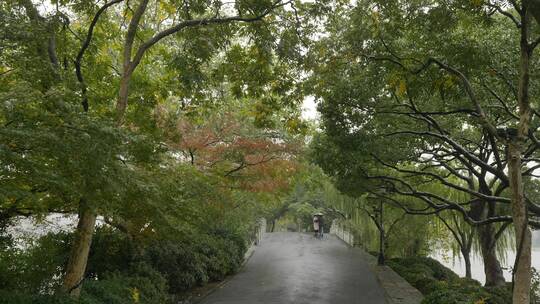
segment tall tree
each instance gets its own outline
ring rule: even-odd
[[[16,167],[2,166],[3,177],[11,183],[13,191],[2,197],[2,204],[17,214],[24,211],[28,215],[44,209],[79,213],[79,223],[63,283],[64,291],[77,296],[80,292],[97,215],[103,213],[107,204],[126,197],[128,184],[125,178],[146,165],[150,158],[162,151],[159,137],[164,134],[157,126],[154,108],[157,103],[179,102],[190,107],[212,102],[223,102],[216,89],[205,87],[221,82],[228,91],[233,82],[258,94],[237,94],[238,98],[250,96],[262,100],[264,95],[270,105],[296,107],[295,85],[284,85],[287,79],[275,77],[279,69],[269,68],[276,63],[294,61],[298,56],[298,35],[302,29],[296,26],[296,32],[286,28],[288,24],[298,24],[303,17],[292,1],[179,2],[175,1],[69,1],[39,4],[30,0],[1,3],[2,27],[8,35],[2,37],[3,45],[0,81],[11,86],[2,86],[3,100],[12,100],[11,104],[4,104],[1,120],[6,127],[4,134],[9,145],[2,160]],[[225,68],[215,69],[216,62],[238,63],[239,57],[228,57],[233,41],[237,50],[251,49],[259,56],[249,67],[259,66],[265,77],[252,77],[243,71],[248,65],[233,70]],[[34,145],[23,145],[15,136],[23,130],[28,130]],[[58,149],[67,138],[74,149]],[[43,134],[56,136],[48,148]],[[62,203],[50,206],[44,203],[58,197]],[[33,163],[41,170],[28,175]],[[35,98],[33,105],[21,102],[26,98]],[[67,107],[52,110],[55,101]],[[111,182],[115,177],[110,171],[120,174],[118,183]],[[92,154],[100,152],[94,145],[106,150],[97,157]],[[148,145],[136,145],[139,139],[145,140]],[[21,88],[28,84],[31,89],[24,92]],[[63,176],[56,185],[53,177]],[[251,87],[242,81],[249,77]],[[64,161],[83,157],[83,161]],[[139,157],[148,157],[144,162],[138,162]],[[288,70],[280,70],[279,74],[286,75]],[[55,123],[43,124],[46,119]],[[275,98],[278,93],[285,98]],[[168,41],[169,47],[160,42]]]
[[[461,213],[473,225],[489,225],[479,229],[492,236],[495,232],[488,227],[491,223],[514,221],[517,256],[514,270],[514,303],[528,303],[530,283],[530,237],[529,224],[536,224],[537,206],[524,196],[522,176],[533,176],[538,163],[533,159],[537,152],[536,127],[537,117],[530,105],[529,96],[536,92],[530,78],[532,54],[538,43],[530,37],[535,25],[531,22],[529,3],[501,2],[409,2],[365,1],[357,5],[348,18],[335,21],[327,27],[334,35],[322,40],[319,48],[314,48],[313,52],[322,64],[314,70],[314,91],[324,102],[320,105],[326,131],[344,153],[365,154],[363,163],[358,160],[364,178],[384,180],[393,191],[402,195],[419,198],[434,211],[451,209]],[[433,181],[470,195],[475,206],[469,210],[464,205],[418,187],[419,183]],[[510,215],[497,215],[495,205],[511,206]],[[389,175],[373,169],[379,166],[394,170],[395,174]],[[468,186],[446,180],[450,175]],[[486,252],[494,242],[486,238]],[[490,34],[477,35],[479,28]],[[495,273],[494,284],[500,284],[500,280]],[[401,144],[401,150],[387,149]],[[505,43],[500,43],[500,37],[506,37]]]

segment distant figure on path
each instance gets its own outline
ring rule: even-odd
[[[324,221],[322,212],[317,214],[319,225],[319,237],[322,238],[323,238],[324,228]]]
[[[320,228],[319,221],[319,217],[316,215],[314,215],[313,220],[313,224],[315,235],[315,237],[318,237],[319,233],[319,226]]]
[[[313,222],[315,234],[315,237],[321,239],[323,238],[323,214],[319,212],[315,214],[314,213]]]

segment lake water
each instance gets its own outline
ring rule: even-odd
[[[461,257],[461,255],[454,258],[452,257],[452,253],[447,253],[439,251],[430,256],[435,259],[461,276],[465,276],[465,266]],[[485,278],[482,259],[480,255],[477,253],[471,255],[471,273],[473,278],[483,283],[485,282]],[[540,231],[533,231],[532,234],[533,239],[532,260],[532,266],[538,270],[540,270]],[[515,259],[515,251],[507,251],[507,259],[500,259],[501,263],[504,268],[504,275],[507,281],[511,281],[511,276],[510,267],[512,267]]]

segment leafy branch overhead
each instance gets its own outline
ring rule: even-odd
[[[323,62],[312,66],[313,94],[319,98],[324,131],[314,142],[314,157],[327,173],[336,177],[342,190],[356,195],[370,193],[410,214],[421,215],[439,215],[446,211],[456,212],[468,223],[478,227],[486,264],[492,264],[492,268],[486,267],[487,284],[497,285],[504,281],[501,270],[490,257],[493,245],[492,239],[500,237],[494,225],[506,226],[513,222],[518,254],[515,264],[514,277],[514,303],[529,303],[527,293],[530,280],[530,226],[539,227],[538,198],[525,188],[536,179],[538,164],[538,113],[532,99],[536,92],[537,81],[533,76],[537,60],[534,55],[540,36],[537,30],[538,1],[514,1],[400,2],[362,1],[342,19],[331,22],[329,35],[321,39],[313,48],[314,61]],[[456,200],[435,191],[427,185],[436,185],[461,194],[467,198]]]
[[[312,26],[313,20],[292,30],[287,26],[307,19],[306,5],[285,1],[186,2],[176,1],[50,1],[13,0],[0,3],[0,27],[2,31],[0,57],[1,139],[0,179],[3,185],[0,197],[0,215],[9,220],[18,216],[48,217],[52,212],[78,216],[79,220],[58,289],[65,293],[78,297],[87,277],[86,270],[94,231],[101,219],[140,245],[146,239],[178,233],[188,235],[190,229],[209,234],[202,223],[244,220],[237,230],[247,234],[255,219],[256,206],[264,209],[262,203],[287,192],[299,167],[297,157],[307,127],[298,115],[303,96],[300,86],[300,35]],[[247,65],[236,54],[258,54]],[[195,139],[201,134],[208,137],[206,142]],[[204,125],[197,117],[215,123]],[[253,77],[253,70],[260,70],[259,77]],[[231,114],[218,115],[221,109]]]

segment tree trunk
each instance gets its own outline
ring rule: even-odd
[[[528,227],[528,220],[527,207],[524,197],[524,190],[522,176],[522,149],[529,135],[529,127],[533,112],[530,105],[529,93],[530,75],[530,61],[534,48],[529,45],[529,29],[531,25],[529,7],[531,2],[526,0],[520,12],[521,17],[520,38],[520,57],[518,91],[518,99],[519,121],[516,134],[508,140],[508,172],[512,203],[512,216],[514,225],[516,240],[516,258],[513,271],[513,304],[530,304],[531,276],[531,233]]]
[[[124,68],[124,71],[120,81],[119,94],[116,106],[117,121],[119,125],[122,125],[124,116],[128,104],[129,86],[132,74],[130,66]]]
[[[495,233],[492,224],[488,224],[477,227],[478,233],[481,250],[484,266],[484,271],[486,278],[485,286],[502,286],[506,283],[501,265],[497,257],[495,250]]]
[[[505,281],[500,263],[496,255],[495,248],[496,239],[495,238],[495,233],[493,224],[484,224],[476,227],[476,231],[480,245],[481,253],[484,265],[484,271],[486,279],[485,286],[501,286],[505,284]],[[489,217],[495,216],[496,214],[495,206],[486,201],[475,200],[471,205],[471,209],[469,214],[474,220],[479,221],[484,220]]]
[[[66,271],[62,288],[63,291],[74,296],[79,296],[82,282],[84,276],[96,221],[96,215],[82,198],[79,204],[79,220]],[[128,102],[129,90],[129,86],[132,75],[137,65],[131,61],[131,53],[134,39],[140,20],[146,9],[149,0],[143,0],[139,5],[129,25],[124,50],[123,67],[122,76],[120,80],[118,99],[116,105],[116,118],[118,126],[122,126]]]
[[[388,255],[390,244],[389,245],[389,240],[386,234],[385,233],[384,242],[384,246],[385,260]]]
[[[82,199],[79,206],[79,219],[75,234],[75,235],[63,282],[62,290],[67,293],[76,297],[80,295],[81,284],[84,277],[94,230],[96,222],[96,215],[87,205]]]
[[[531,272],[531,232],[528,227],[527,210],[523,192],[523,186],[521,168],[521,152],[518,145],[513,142],[509,144],[508,154],[508,169],[510,181],[510,186],[512,193],[512,213],[516,239],[516,258],[514,266],[513,279],[513,304],[530,304]]]
[[[461,252],[464,260],[466,273],[465,276],[470,279],[472,278],[471,269],[470,250],[465,248],[461,248]]]

